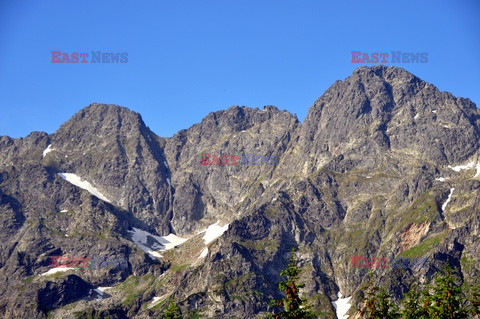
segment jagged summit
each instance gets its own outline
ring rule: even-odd
[[[126,130],[139,129],[145,127],[145,125],[140,114],[130,110],[128,108],[116,105],[92,103],[75,114],[59,128],[58,133],[67,135],[70,130],[72,136],[78,133],[77,130],[81,130],[86,128],[90,128],[96,131],[87,133],[98,134],[101,136],[112,134],[119,131]]]
[[[450,163],[465,160],[475,153],[478,147],[480,133],[479,126],[480,111],[468,100],[456,98],[449,93],[441,92],[435,87],[423,81],[401,68],[381,66],[357,68],[352,75],[342,82],[337,81],[311,107],[304,123],[304,144],[310,148],[309,152],[322,149],[329,151],[346,147],[364,157],[368,154],[382,153],[388,150],[408,149],[430,160],[441,163]],[[366,147],[373,142],[374,148]],[[431,148],[429,152],[424,151]]]
[[[410,72],[400,67],[395,66],[391,66],[379,64],[380,65],[368,66],[362,66],[357,68],[353,71],[352,76],[372,76],[372,73],[377,76],[386,79],[386,80],[395,78],[400,79],[404,78],[420,80]]]
[[[193,125],[190,129],[196,127],[200,127],[203,129],[211,128],[222,133],[228,133],[244,131],[252,127],[256,124],[262,123],[276,117],[289,117],[296,118],[296,116],[291,114],[287,111],[278,109],[278,107],[270,105],[266,106],[261,110],[257,108],[253,108],[246,106],[241,106],[235,105],[223,110],[216,111],[210,113],[202,119],[200,123]]]

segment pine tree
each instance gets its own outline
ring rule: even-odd
[[[379,318],[387,319],[391,319],[400,318],[400,314],[398,312],[398,308],[394,302],[392,301],[392,297],[390,293],[388,293],[385,289],[381,288],[380,291],[378,300],[379,300],[378,306]]]
[[[365,289],[365,296],[360,314],[364,318],[372,319],[397,318],[416,319],[451,319],[478,318],[480,307],[480,292],[477,287],[466,293],[462,291],[462,287],[455,284],[458,279],[452,272],[451,267],[445,267],[443,273],[436,277],[433,284],[428,284],[421,290],[415,285],[406,293],[404,298],[401,303],[402,309],[399,314],[397,306],[393,303],[390,295],[382,288],[373,285],[372,280],[372,273],[370,273],[370,280],[369,284]],[[469,296],[467,306],[464,302],[467,293]]]
[[[398,312],[398,307],[394,304],[392,300],[392,296],[383,288],[381,288],[373,284],[373,272],[371,269],[369,273],[370,278],[369,282],[365,290],[365,296],[363,300],[363,306],[360,310],[360,314],[362,318],[377,319],[391,319],[400,318],[400,314]]]
[[[469,312],[472,318],[473,317],[480,318],[480,289],[477,282],[477,286],[473,287],[470,298],[469,297],[470,307]]]
[[[375,319],[391,319],[400,318],[400,314],[398,312],[398,308],[393,302],[390,294],[383,288],[373,285],[373,274],[370,270],[370,278],[369,283],[366,289],[366,295],[363,302],[363,306],[360,311],[360,315],[364,318]]]
[[[440,275],[435,278],[435,283],[432,288],[433,293],[431,295],[428,305],[428,314],[431,318],[446,319],[466,318],[468,317],[466,308],[462,306],[463,297],[462,288],[455,284],[456,276],[453,275],[451,267],[446,267],[443,274]]]
[[[280,282],[278,286],[281,291],[285,294],[285,297],[279,300],[272,300],[270,304],[275,308],[282,307],[284,310],[276,314],[271,314],[267,316],[267,318],[280,319],[294,319],[315,318],[314,314],[310,311],[305,299],[300,298],[299,293],[299,289],[303,288],[304,284],[297,282],[301,269],[296,264],[295,251],[293,248],[292,251],[289,266],[280,273],[280,275],[286,277],[286,280]]]
[[[182,319],[182,316],[180,310],[173,300],[171,300],[169,305],[163,317],[165,319]]]
[[[426,306],[423,302],[425,299],[425,290],[421,291],[419,290],[417,285],[413,285],[409,291],[405,295],[402,301],[403,309],[401,312],[402,318],[409,319],[420,319],[427,318],[427,310]]]

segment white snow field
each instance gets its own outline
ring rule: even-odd
[[[79,176],[73,173],[58,173],[59,176],[63,179],[67,181],[76,186],[88,191],[89,193],[106,202],[110,203],[112,202],[101,193],[92,185],[87,181],[86,180],[82,180]]]
[[[166,251],[184,243],[189,238],[182,238],[172,234],[165,236],[157,236],[150,233],[141,229],[133,228],[133,230],[129,231],[132,235],[132,241],[144,251],[153,259],[158,258],[162,258],[161,254],[156,251]]]
[[[448,165],[448,169],[449,168],[457,172],[459,172],[462,170],[466,170],[475,168],[476,169],[476,173],[474,177],[475,178],[479,176],[480,176],[480,162],[476,162],[478,163],[476,164],[473,162],[469,162],[468,164],[464,165],[460,165],[452,167],[453,166]]]
[[[204,242],[208,245],[210,243],[221,236],[228,228],[229,224],[223,225],[225,226],[220,226],[218,220],[216,223],[209,226],[207,228],[203,237]]]
[[[229,224],[222,226],[219,225],[219,221],[215,222],[217,223],[208,226],[207,229],[199,233],[205,232],[203,238],[205,245],[207,245],[212,242],[216,239],[223,235],[223,234],[227,229],[228,231]],[[201,259],[206,257],[207,256],[209,251],[207,246],[201,252],[198,258],[196,259]]]
[[[59,267],[55,267],[57,268],[52,268],[46,272],[39,275],[42,276],[46,276],[54,274],[58,272],[63,272],[74,269],[75,268]]]
[[[445,210],[448,204],[451,200],[452,195],[454,190],[455,190],[455,188],[451,188],[450,191],[450,192],[447,199],[442,206],[442,211],[446,211]]]
[[[350,308],[350,301],[351,297],[342,298],[342,294],[338,291],[338,299],[339,300],[331,302],[336,310],[336,314],[338,319],[348,319],[348,317],[346,314]]]
[[[453,167],[450,165],[448,165],[448,169],[449,168],[457,172],[461,172],[459,171],[464,170],[470,169],[474,167],[474,162],[471,162],[465,165],[458,165]]]
[[[54,149],[51,149],[51,144],[49,144],[45,150],[43,152],[43,157],[45,157],[48,153],[52,151]]]
[[[205,258],[208,254],[208,247],[205,247],[202,251],[198,258],[198,259]]]
[[[97,292],[98,296],[96,299],[99,300],[103,299],[107,297],[105,291],[113,287],[99,287],[93,290],[96,292]]]

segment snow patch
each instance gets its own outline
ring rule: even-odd
[[[414,119],[417,119],[419,116],[418,112],[414,117]]]
[[[99,288],[93,289],[98,295],[99,296],[95,299],[100,300],[104,299],[109,296],[104,292],[107,290],[113,287],[97,287]]]
[[[350,308],[350,301],[351,297],[342,298],[342,294],[338,291],[338,299],[339,300],[331,302],[336,310],[336,314],[338,319],[348,319],[348,317],[346,314]]]
[[[205,244],[209,244],[210,243],[221,236],[228,228],[229,224],[223,225],[225,226],[220,226],[218,220],[216,223],[211,225],[206,229],[205,234],[203,237]]]
[[[474,168],[476,169],[476,173],[474,177],[475,178],[479,176],[480,176],[480,162],[476,162],[478,163],[476,164],[473,162],[469,162],[468,164],[464,165],[460,165],[452,167],[453,166],[448,165],[448,169],[449,168],[457,172],[459,172],[462,170],[472,169]]]
[[[79,176],[73,173],[58,173],[59,176],[63,179],[67,181],[76,186],[88,191],[89,193],[106,202],[110,203],[112,202],[108,199],[86,180],[82,180]]]
[[[450,178],[438,177],[440,178],[436,178],[434,179],[441,182],[445,182],[444,181],[449,179]]]
[[[175,246],[181,245],[182,244],[188,240],[188,238],[182,238],[174,234],[168,234],[170,235],[159,237],[164,240],[163,241],[162,243],[164,247],[164,248],[161,249],[161,251],[166,251],[175,248]]]
[[[42,276],[46,276],[54,274],[58,272],[64,272],[72,269],[74,268],[59,267],[55,267],[57,268],[52,268],[46,272],[39,275]]]
[[[446,208],[451,199],[453,192],[455,189],[456,188],[452,188],[451,187],[450,192],[447,199],[443,205],[442,206],[442,211],[445,211]]]
[[[171,182],[169,178],[166,179],[168,184],[171,186]]]
[[[183,243],[189,239],[179,237],[173,234],[170,234],[166,236],[157,236],[143,230],[135,228],[129,231],[132,235],[132,241],[151,257],[153,259],[163,257],[155,250],[165,251],[169,250]]]
[[[448,164],[448,168],[449,168],[457,172],[461,172],[459,171],[464,170],[470,169],[474,167],[474,162],[469,162],[468,164],[464,165],[460,165],[453,167],[449,165]]]
[[[205,258],[208,254],[208,247],[205,247],[202,251],[198,258],[198,259]]]
[[[169,293],[167,293],[159,297],[155,296],[153,298],[151,302],[148,306],[148,308],[151,308],[160,301],[163,300],[172,294],[171,292]]]
[[[68,212],[68,210],[61,210],[60,213],[64,213]]]
[[[437,110],[433,110],[432,113],[437,113]]]
[[[98,290],[98,292],[103,294],[104,292],[105,291],[112,288],[113,287],[97,287],[99,288],[95,289],[97,292]]]
[[[478,162],[475,168],[476,168],[476,173],[474,177],[474,178],[478,176],[480,176],[480,162]]]
[[[51,144],[49,144],[45,150],[43,152],[43,157],[45,157],[48,153],[52,151],[54,149],[51,149]]]

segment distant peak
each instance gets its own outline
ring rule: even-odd
[[[421,80],[408,71],[402,68],[394,66],[378,65],[373,66],[363,66],[356,69],[352,72],[352,77],[360,77],[362,78],[376,76],[383,79],[387,81],[396,78],[404,78],[417,81]]]
[[[75,135],[74,140],[78,140],[79,136],[101,137],[111,136],[115,136],[118,132],[123,131],[122,135],[132,132],[142,130],[146,127],[139,113],[129,110],[128,108],[112,104],[92,103],[75,114],[56,131],[55,136],[62,136],[70,138],[71,135]]]
[[[78,114],[85,114],[89,113],[104,114],[113,113],[117,114],[130,116],[141,117],[140,114],[125,107],[113,104],[91,103],[90,105],[84,108],[77,113]]]

